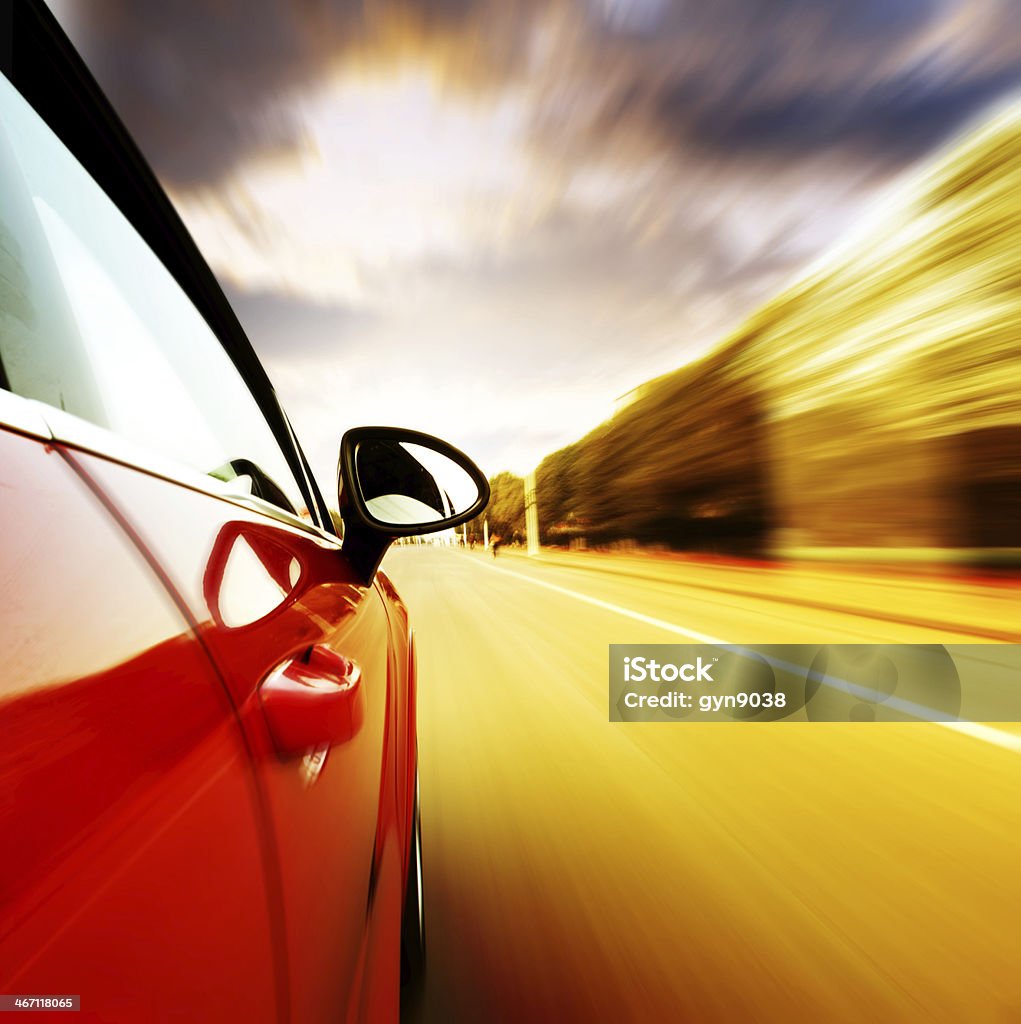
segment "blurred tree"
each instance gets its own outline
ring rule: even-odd
[[[627,405],[581,440],[545,458],[536,472],[541,542],[562,545],[580,536],[597,545],[626,539],[687,549],[752,555],[766,550],[960,548],[977,564],[996,564],[1021,550],[1021,409],[1017,374],[1021,359],[1021,190],[1021,121],[1014,113],[998,116],[936,162],[885,209],[883,218],[758,310],[711,354],[629,392]]]
[[[586,523],[583,492],[580,487],[580,460],[581,442],[555,452],[543,459],[536,472],[536,485],[540,538],[540,544],[563,544],[583,534]]]
[[[509,472],[502,472],[490,479],[491,495],[490,501],[483,516],[488,519],[490,537],[499,537],[505,542],[510,542],[516,533],[524,537],[525,525],[524,500],[524,483],[522,478]],[[476,532],[480,532],[481,528],[477,518],[476,523]]]
[[[729,369],[732,345],[724,351],[641,386],[630,404],[580,441],[545,458],[537,470],[537,494],[542,544],[562,545],[580,537],[597,544],[626,540],[690,549],[756,554],[765,543],[770,523],[766,441],[762,397],[754,384],[737,378]]]

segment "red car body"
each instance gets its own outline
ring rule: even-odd
[[[355,557],[370,528],[356,516],[343,545],[267,380],[213,278],[147,167],[44,6],[0,3],[0,71],[122,213],[212,331],[255,399],[308,507],[298,513],[224,490],[220,481],[183,472],[118,436],[0,381],[0,622],[4,652],[0,685],[0,994],[30,996],[79,995],[83,1018],[107,1021],[387,1021],[398,1017],[402,930],[408,926],[407,892],[419,892],[415,662],[408,612],[387,578],[375,570],[389,537]],[[7,315],[32,328],[15,271],[28,264],[12,192],[0,190],[0,335]]]

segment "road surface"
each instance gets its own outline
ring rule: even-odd
[[[684,642],[683,629],[729,642],[975,642],[973,637],[707,589],[441,548],[395,548],[385,564],[413,612],[418,640],[420,761],[429,962],[425,986],[403,1012],[409,1022],[738,1021],[1021,1021],[1021,973],[1017,968],[1021,901],[1021,740],[1009,725],[998,728],[992,742],[934,724],[610,724],[607,712],[607,644]]]

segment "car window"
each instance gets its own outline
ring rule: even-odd
[[[174,279],[118,209],[4,77],[0,80],[0,382],[11,391],[69,412],[193,470],[229,483],[234,489],[307,516],[304,497],[271,430],[248,387],[214,333]]]

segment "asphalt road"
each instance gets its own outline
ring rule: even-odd
[[[972,642],[974,638],[708,590],[423,546],[394,550],[385,564],[413,612],[420,651],[419,735],[429,963],[424,988],[403,1010],[406,1022],[741,1021],[1021,1021],[1021,870],[1021,742],[1007,725],[989,741],[929,724],[610,724],[607,712],[607,643],[683,643],[664,623],[731,642]]]

